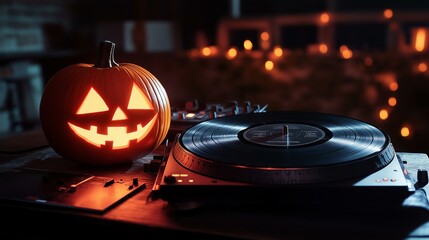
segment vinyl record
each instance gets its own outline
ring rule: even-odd
[[[350,179],[370,174],[382,168],[392,161],[395,155],[389,136],[378,128],[362,121],[332,114],[312,112],[273,111],[261,113],[251,113],[208,120],[200,123],[188,129],[180,135],[172,150],[175,159],[179,164],[193,172],[213,178],[255,184],[295,184],[318,183]]]

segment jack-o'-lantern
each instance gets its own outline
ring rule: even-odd
[[[114,60],[114,43],[105,41],[100,44],[99,56],[96,64],[75,64],[64,68],[55,74],[49,81],[44,89],[40,105],[40,120],[43,131],[50,145],[58,154],[67,159],[81,163],[93,165],[106,165],[119,164],[133,161],[150,153],[162,143],[169,129],[171,116],[169,100],[166,92],[159,80],[147,70],[137,65],[130,63],[123,63],[117,64]]]

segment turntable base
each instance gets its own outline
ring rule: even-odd
[[[227,117],[202,122],[177,135],[167,160],[161,167],[153,189],[159,197],[173,204],[189,203],[208,204],[258,204],[322,206],[339,206],[343,205],[364,206],[372,205],[383,206],[399,205],[416,189],[403,164],[403,160],[396,153],[388,135],[378,128],[354,119],[328,114],[301,112],[267,112]]]
[[[343,205],[367,206],[372,205],[390,207],[394,205],[400,206],[406,197],[412,194],[414,190],[413,182],[408,174],[404,174],[404,169],[402,161],[407,161],[397,156],[383,169],[367,176],[350,180],[330,183],[295,185],[280,185],[252,184],[228,181],[203,176],[183,168],[170,153],[166,165],[161,168],[154,187],[157,196],[173,204],[189,203],[223,205],[246,204],[282,205],[321,206],[333,206],[337,207]]]

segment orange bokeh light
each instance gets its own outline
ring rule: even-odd
[[[379,111],[379,118],[382,120],[386,120],[389,116],[389,114],[387,110],[383,109]]]
[[[327,45],[322,43],[323,44],[319,44],[319,49],[320,53],[325,54],[328,52],[328,46]]]
[[[325,24],[329,22],[330,20],[330,15],[327,13],[323,13],[320,15],[320,19],[321,23],[324,23]]]
[[[266,61],[265,64],[265,68],[267,71],[271,71],[274,67],[274,63],[271,61]]]
[[[406,137],[410,136],[411,131],[410,130],[408,127],[402,127],[400,131],[402,137]]]
[[[277,46],[273,49],[274,56],[275,55],[277,57],[281,57],[283,54],[283,49],[281,47]]]
[[[397,102],[397,99],[394,97],[390,97],[388,100],[389,107],[390,106],[396,106]]]
[[[345,45],[341,45],[340,47],[340,51],[341,57],[345,59],[349,59],[352,58],[353,54],[352,50],[351,50]]]
[[[392,91],[397,91],[399,87],[397,82],[391,82],[389,85],[389,89]]]
[[[416,50],[416,51],[421,52],[425,50],[426,46],[426,38],[427,38],[426,34],[426,30],[422,28],[418,29],[416,34],[414,46]]]
[[[210,56],[211,54],[211,49],[208,47],[204,47],[203,49],[202,47],[201,54],[204,56]]]
[[[260,35],[261,40],[266,41],[268,41],[270,37],[268,32],[262,32]]]
[[[422,62],[418,64],[418,71],[423,73],[427,71],[427,67],[428,68],[426,63]]]
[[[245,50],[252,50],[253,46],[253,44],[250,40],[246,40],[243,42],[243,46]]]
[[[391,19],[393,16],[393,11],[390,9],[385,9],[383,13],[383,16],[387,19]]]
[[[226,54],[226,58],[229,59],[233,59],[237,56],[238,52],[236,48],[230,48],[227,52]]]

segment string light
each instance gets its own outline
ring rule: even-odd
[[[265,68],[267,71],[271,71],[274,67],[274,63],[271,61],[269,60],[265,62]]]
[[[253,46],[253,43],[249,40],[245,40],[243,43],[243,45],[244,49],[249,51],[252,50]]]
[[[328,46],[326,44],[322,43],[323,44],[319,44],[319,49],[320,53],[325,54],[328,52]]]
[[[203,49],[202,47],[201,54],[204,56],[210,56],[211,52],[211,49],[208,47],[204,47]]]
[[[342,57],[342,58],[347,59],[348,59],[352,58],[353,54],[353,52],[345,45],[341,45],[340,48],[340,53]]]
[[[427,67],[428,68],[426,63],[422,62],[418,64],[418,68],[417,66],[419,72],[423,73],[427,71]]]
[[[400,133],[402,137],[406,137],[410,136],[410,129],[407,127],[405,126],[401,128]]]
[[[283,54],[283,49],[281,47],[277,46],[275,48],[274,46],[273,52],[276,57],[281,57]]]
[[[320,16],[320,22],[324,24],[328,23],[330,20],[330,15],[327,13],[322,13]]]
[[[391,82],[389,85],[389,89],[394,92],[395,91],[399,90],[398,89],[398,83],[396,82]]]
[[[264,41],[268,41],[270,37],[268,33],[269,32],[265,32],[265,31],[261,33],[260,36],[261,40]]]
[[[383,109],[379,111],[379,118],[382,120],[386,120],[389,116],[389,114],[387,110],[385,109]]]
[[[390,97],[388,100],[389,107],[390,106],[396,106],[397,102],[397,99],[394,97]]]
[[[237,56],[238,52],[236,48],[231,48],[227,51],[226,56],[226,58],[230,60],[235,58]]]
[[[419,28],[417,31],[415,38],[415,42],[414,46],[416,50],[416,51],[421,52],[425,50],[426,46],[426,30],[422,28]]]
[[[410,44],[411,51],[412,50],[420,52],[426,50],[427,40],[426,29],[419,29],[415,33],[416,40]],[[398,99],[395,97],[389,97],[387,101],[388,108],[379,109],[378,114],[378,118],[383,121],[389,119],[392,110],[398,103]],[[339,49],[339,57],[345,59],[349,59],[353,57],[353,52],[347,45],[341,45]],[[285,54],[285,50],[280,46],[273,46],[271,55],[269,59],[276,61]],[[396,78],[383,79],[382,83],[386,85],[390,91],[394,92],[398,90],[399,86]],[[413,63],[413,69],[416,73],[416,66],[418,72],[423,73],[428,72],[428,63],[424,61],[418,60]],[[321,43],[317,45],[312,45],[313,52],[318,50],[321,54],[325,54],[329,51],[334,51],[336,50],[329,49],[327,43]],[[226,58],[231,60],[238,56],[239,50],[232,46],[225,54]],[[199,52],[199,57],[204,56],[209,56],[214,54],[213,48],[207,47],[203,47]],[[400,136],[406,138],[412,134],[410,126],[402,126],[400,129]],[[373,65],[375,60],[370,55],[363,57],[363,63],[368,67]],[[265,71],[272,71],[274,68],[274,61],[267,60],[264,64]],[[253,43],[249,40],[244,40],[243,45],[245,51],[249,51],[253,49]],[[329,14],[325,13],[320,15],[320,21],[323,23],[327,23],[331,20]],[[268,41],[271,35],[267,32],[262,32],[259,37],[263,41]],[[385,19],[389,19],[393,17],[393,11],[387,8],[384,12]],[[189,52],[194,55],[198,50],[195,49]],[[253,56],[257,51],[249,53]],[[360,52],[357,52],[358,56]],[[395,76],[394,72],[392,75]]]
[[[390,9],[385,9],[383,13],[384,18],[389,19],[391,19],[393,16],[393,11]]]
[[[260,36],[261,41],[260,42],[260,47],[265,50],[268,50],[270,47],[270,41],[269,43],[270,36],[268,32],[265,31],[261,33]]]

